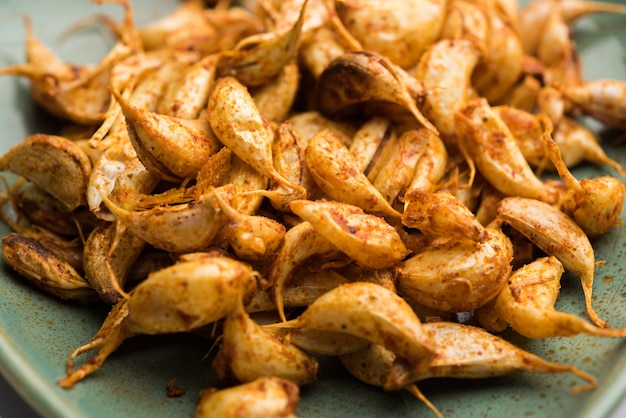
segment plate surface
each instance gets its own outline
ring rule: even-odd
[[[0,263],[0,372],[43,417],[129,417],[192,416],[201,388],[216,383],[210,364],[202,359],[210,347],[206,341],[190,335],[138,337],[127,341],[107,360],[102,368],[70,390],[60,389],[55,382],[63,376],[65,359],[76,347],[87,342],[99,327],[106,313],[106,309],[59,301],[31,287],[5,266]],[[626,348],[622,340],[586,336],[529,341],[509,333],[508,337],[521,347],[552,361],[574,364],[598,377],[599,387],[591,393],[572,395],[569,389],[580,381],[569,375],[533,375],[522,373],[500,378],[466,381],[436,380],[420,383],[421,389],[446,417],[607,417],[623,398],[626,390]],[[120,7],[114,5],[96,6],[85,0],[32,1],[3,0],[0,5],[0,66],[23,62],[24,30],[21,17],[26,13],[31,16],[36,34],[64,58],[82,63],[97,61],[110,44],[104,31],[84,28],[61,44],[54,41],[71,23],[102,10],[116,17],[121,17]],[[432,416],[426,407],[406,393],[387,393],[360,383],[346,374],[336,360],[324,357],[321,361],[319,381],[302,388],[298,415],[302,417],[407,417]],[[625,79],[626,16],[604,16],[587,17],[577,24],[577,37],[586,75],[590,79],[607,77]],[[596,269],[595,306],[599,314],[614,326],[626,326],[626,283],[624,279],[626,232],[623,225],[593,242],[597,260],[607,261]],[[27,82],[9,77],[0,77],[0,154],[32,132],[51,132],[52,126],[30,100]],[[557,303],[558,309],[584,315],[583,297],[577,277],[567,274],[563,278],[562,296]],[[136,18],[140,24],[165,14],[176,5],[174,0],[144,1],[134,0]],[[188,392],[180,398],[166,398],[166,386],[172,378]],[[574,171],[578,177],[603,175],[603,168],[587,166]],[[608,152],[626,167],[626,149],[608,146]],[[607,146],[618,133],[603,131]],[[0,224],[0,235],[6,234],[9,228]]]

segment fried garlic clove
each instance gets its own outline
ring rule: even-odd
[[[466,39],[471,40],[482,50],[486,51],[489,33],[489,23],[483,2],[475,2],[464,0],[453,0],[448,2],[448,8],[439,39]],[[434,41],[431,45],[435,44],[438,41]]]
[[[212,132],[208,122],[204,117],[189,120],[147,111],[133,105],[116,92],[112,92],[121,107],[128,128],[130,140],[140,160],[149,171],[161,179],[173,182],[188,178],[195,178],[202,167],[209,157],[219,150],[222,145]]]
[[[626,173],[618,162],[609,158],[600,145],[598,136],[588,128],[569,117],[563,116],[558,118],[558,123],[554,124],[554,119],[549,117],[554,125],[553,138],[558,145],[563,163],[569,168],[576,166],[584,161],[606,165],[614,169],[622,176]],[[531,165],[540,169],[555,169],[544,147],[543,136],[545,134],[548,122],[544,117],[519,109],[509,106],[496,106],[494,109],[510,129],[525,157]]]
[[[215,33],[216,29],[208,22],[204,15],[205,7],[201,2],[196,1],[182,2],[170,13],[158,19],[140,27],[137,30],[143,46],[146,51],[161,49],[165,47],[182,48],[189,49],[190,38],[198,38],[202,39]]]
[[[328,16],[328,23],[327,27],[332,30],[337,41],[341,46],[343,48],[350,51],[363,51],[364,49],[357,39],[350,33],[338,15],[336,2],[332,0],[322,0]]]
[[[386,215],[396,218],[401,216],[369,181],[363,172],[359,170],[356,162],[343,142],[340,136],[327,129],[311,137],[305,150],[305,161],[317,185],[332,199],[357,206],[368,212]]]
[[[301,222],[290,229],[286,232],[283,239],[283,243],[271,264],[268,276],[269,283],[273,290],[275,304],[282,320],[286,320],[284,310],[284,294],[287,283],[292,277],[294,270],[308,259],[315,257],[320,260],[327,260],[341,257],[342,253],[336,246],[322,235],[308,222]]]
[[[309,0],[305,0],[302,4],[299,17],[291,28],[283,33],[269,32],[252,35],[239,41],[235,48],[226,55],[223,63],[221,63],[222,75],[231,75],[237,78],[245,86],[259,86],[264,84],[275,76],[296,57],[298,51],[306,7]]]
[[[537,105],[538,97],[541,86],[540,81],[532,75],[527,74],[512,88],[505,98],[501,101],[500,105],[506,105],[521,110],[532,113],[535,109]]]
[[[130,191],[131,193],[144,194],[150,194],[158,184],[159,179],[147,170],[135,155],[135,156],[124,161],[124,168],[120,175],[115,178],[115,183],[111,193],[115,194],[118,190],[123,189]]]
[[[85,195],[88,181],[92,168],[91,162],[88,156],[82,148],[72,141],[60,136],[41,134],[34,134],[29,136],[23,141],[6,152],[0,159],[0,170],[10,171],[29,180],[63,203],[66,208],[71,211],[86,203]]]
[[[58,117],[68,119],[80,124],[91,124],[101,122],[110,97],[106,89],[106,82],[97,77],[93,77],[94,68],[90,66],[77,66],[64,62],[59,58],[46,46],[37,39],[34,33],[30,19],[25,19],[26,33],[26,51],[27,63],[6,67],[0,70],[0,75],[17,75],[27,77],[31,83],[31,97],[47,111]],[[89,84],[94,84],[93,89],[89,89]],[[76,105],[77,100],[80,104]]]
[[[429,142],[429,138],[432,133],[424,128],[414,130],[408,130],[402,133],[397,139],[393,138],[385,144],[383,152],[386,156],[381,155],[376,163],[376,167],[381,166],[373,178],[368,176],[374,186],[390,204],[402,207],[401,202],[404,191],[411,185],[412,181],[415,176],[416,168],[426,150]]]
[[[193,66],[202,61],[197,52],[189,51],[158,50],[131,57],[114,68],[115,79],[110,84],[109,91],[121,93],[133,106],[150,111],[156,111],[160,105],[166,107],[171,104],[170,100],[175,100],[170,94],[172,88],[173,81],[179,81],[182,75],[192,71]],[[114,107],[121,111],[117,102],[114,99],[109,110],[114,113]],[[104,128],[100,126],[97,132],[101,132]]]
[[[171,253],[148,246],[146,246],[129,268],[126,277],[126,282],[131,288],[146,279],[150,273],[173,265],[175,261],[174,257]]]
[[[290,308],[307,306],[324,293],[340,285],[348,282],[349,280],[334,270],[329,268],[325,268],[314,270],[302,266],[290,279],[284,286],[282,299],[284,307]],[[273,289],[269,288],[259,288],[245,305],[246,311],[250,313],[273,311],[277,311],[277,306],[275,302]]]
[[[251,94],[262,118],[269,121],[282,122],[287,118],[290,113],[298,91],[300,78],[300,73],[297,62],[295,60],[286,64],[276,76],[258,88],[254,90]]]
[[[480,197],[480,201],[478,206],[475,210],[475,216],[482,226],[486,226],[496,219],[497,215],[497,209],[499,201],[507,196],[490,185],[488,184],[481,190]]]
[[[170,198],[163,196],[164,200],[147,208],[134,207],[136,202],[131,199],[132,193],[127,193],[120,202],[105,196],[104,202],[117,221],[138,237],[154,247],[168,251],[184,253],[206,249],[222,228],[225,222],[224,215],[215,206],[213,199],[207,194],[201,196],[197,199],[186,198],[181,202],[180,197]]]
[[[231,201],[231,205],[237,210],[246,214],[253,214],[258,210],[262,203],[264,196],[256,192],[262,190],[266,190],[269,184],[268,178],[260,173],[240,158],[235,155],[230,155],[231,167],[225,175],[223,179],[219,184],[234,188],[237,198]],[[226,146],[221,149],[230,151]]]
[[[374,116],[361,125],[354,135],[350,144],[349,150],[361,172],[366,172],[368,167],[372,164],[378,152],[381,145],[389,135],[391,122],[386,118]]]
[[[348,1],[336,2],[337,14],[349,33],[353,35],[364,49],[376,52],[386,56],[397,65],[404,68],[409,68],[413,67],[426,48],[439,37],[446,14],[446,1],[440,0],[421,0],[380,2],[373,0],[367,1]],[[376,36],[372,36],[372,27],[379,28]]]
[[[567,195],[567,199],[564,203],[564,210],[570,213],[575,222],[580,225],[589,238],[597,237],[608,232],[614,227],[622,224],[621,215],[626,194],[626,188],[621,180],[608,175],[590,179],[583,178],[579,181],[581,189],[571,189]]]
[[[16,210],[26,218],[33,224],[43,227],[52,232],[60,235],[69,236],[78,236],[84,233],[88,233],[93,226],[96,219],[88,210],[85,206],[81,206],[72,211],[68,211],[64,204],[33,183],[28,182],[24,187],[19,188],[15,194],[11,193],[10,197]]]
[[[87,281],[66,261],[61,258],[54,252],[49,249],[37,239],[11,232],[2,239],[2,257],[6,264],[27,280],[43,290],[62,299],[71,300],[94,295],[95,291]]]
[[[504,331],[509,327],[509,323],[505,321],[500,313],[496,308],[497,298],[491,300],[486,304],[475,310],[474,309],[473,316],[477,325],[491,333],[499,333]],[[505,290],[503,289],[500,293],[501,293]]]
[[[381,144],[377,149],[372,161],[368,165],[364,171],[368,180],[372,182],[377,178],[379,174],[387,169],[387,161],[395,156],[394,155],[398,150],[398,134],[396,129],[394,129],[389,131],[388,135],[385,136]],[[404,133],[412,131],[411,127],[405,128],[408,130],[403,130],[403,128],[398,127],[398,129]],[[351,148],[354,142],[354,137],[353,140],[348,147]],[[350,153],[352,156],[352,151]]]
[[[223,318],[236,308],[236,303],[241,303],[241,299],[251,293],[256,285],[255,273],[246,265],[235,260],[206,253],[192,253],[182,256],[176,264],[154,272],[132,292],[130,299],[122,298],[114,305],[100,328],[90,342],[76,349],[68,358],[66,368],[66,377],[58,382],[59,386],[70,389],[78,382],[101,367],[104,362],[126,339],[139,334],[150,334],[188,331],[195,327]],[[93,350],[99,351],[76,370],[72,362],[76,357]],[[167,319],[167,313],[174,315]]]
[[[494,298],[504,286],[512,268],[513,247],[509,238],[497,228],[485,228],[486,238],[479,242],[466,239],[452,239],[439,243],[435,243],[401,263],[398,271],[397,286],[399,294],[420,304],[444,312],[468,312],[478,308]]]
[[[97,218],[112,222],[115,218],[104,204],[104,199],[110,197],[114,190],[122,186],[139,194],[150,193],[157,184],[159,179],[147,170],[137,157],[133,149],[132,156],[127,153],[117,144],[108,148],[93,166],[87,185],[86,196],[88,208]]]
[[[292,183],[303,186],[297,190],[292,189],[282,184],[275,184],[270,190],[258,193],[269,198],[272,205],[275,209],[282,211],[289,211],[289,202],[293,200],[304,199],[309,195],[315,186],[307,169],[304,159],[304,154],[298,143],[301,142],[298,137],[297,133],[289,122],[285,122],[280,124],[276,130],[276,135],[272,147],[272,151],[275,168],[278,172]]]
[[[83,256],[83,266],[85,273],[85,278],[96,291],[104,302],[113,306],[124,293],[124,286],[130,269],[146,245],[144,241],[125,229],[120,227],[117,222],[108,222],[104,221],[99,224],[89,235],[86,241]]]
[[[48,251],[54,254],[54,256],[74,269],[81,275],[83,271],[82,258],[83,247],[82,236],[74,237],[45,228],[45,226],[32,223],[26,219],[13,198],[14,190],[9,193],[11,201],[4,202],[0,209],[0,218],[10,227],[12,231],[27,239],[36,241],[37,245],[41,245]],[[19,188],[20,183],[19,179],[12,189]]]
[[[388,58],[370,51],[355,51],[346,53],[331,62],[320,76],[316,89],[316,102],[321,113],[334,118],[342,116],[348,117],[365,109],[365,113],[373,113],[377,115],[402,120],[407,113],[423,127],[437,134],[437,129],[422,113],[416,103],[416,98],[423,96],[425,90],[420,83],[390,61]]]
[[[299,402],[299,387],[291,381],[275,377],[267,376],[248,383],[219,390],[213,388],[202,391],[200,399],[194,414],[194,418],[205,418],[217,416],[225,418],[233,418],[244,416],[251,418],[265,418],[270,417],[295,418],[297,406]]]
[[[64,389],[69,389],[73,387],[87,376],[100,368],[108,357],[127,339],[135,335],[135,334],[127,329],[126,323],[129,312],[127,299],[121,299],[110,310],[103,323],[90,342],[79,347],[70,354],[66,362],[66,376],[58,381],[57,384]],[[93,350],[98,350],[96,354],[78,368],[74,368],[74,360],[79,356]]]
[[[345,277],[349,278],[349,282],[367,282],[379,285],[397,294],[395,285],[396,275],[396,264],[388,268],[374,268],[365,266],[358,263],[351,262],[344,265],[339,265],[333,266],[336,272]]]
[[[498,190],[508,195],[517,196],[536,199],[552,203],[556,200],[557,196],[554,190],[540,180],[533,172],[523,155],[510,130],[485,99],[476,99],[466,104],[462,110],[455,115],[459,141],[471,157],[481,174]]]
[[[450,160],[448,169],[435,191],[445,191],[452,195],[473,212],[475,212],[479,202],[479,197],[485,183],[489,184],[480,174],[476,175],[476,171],[472,161],[465,155],[466,161],[460,161],[461,156],[457,154]]]
[[[542,87],[538,92],[537,99],[537,105],[540,114],[544,114],[551,120],[554,125],[558,125],[568,112],[572,111],[572,104],[566,100],[561,92],[551,85]]]
[[[560,176],[570,188],[567,193],[563,203],[564,208],[589,237],[595,237],[606,233],[613,227],[621,223],[620,217],[626,192],[626,188],[620,180],[608,175],[590,179],[585,177],[579,181],[571,173],[563,161],[558,144],[550,137],[551,127],[547,126],[542,139],[547,153]]]
[[[316,183],[306,163],[304,152],[311,138],[316,134],[326,129],[330,129],[341,137],[344,144],[352,144],[352,136],[356,134],[356,130],[352,124],[344,122],[334,121],[326,118],[316,111],[309,111],[292,115],[287,121],[291,129],[296,144],[300,151],[304,163],[301,169],[301,176],[300,183],[307,191],[307,198],[311,199],[314,196],[320,196],[322,192]]]
[[[256,215],[248,215],[240,212],[235,209],[218,193],[214,191],[212,197],[216,203],[228,219],[223,231],[228,242],[236,255],[243,260],[263,260],[275,253],[282,241],[286,230],[284,225],[274,220],[264,216]]]
[[[372,344],[368,348],[356,353],[340,356],[340,360],[346,369],[355,377],[365,383],[376,386],[383,386],[387,377],[387,373],[391,370],[396,355],[379,344]],[[439,418],[444,418],[444,416],[424,395],[415,384],[409,384],[402,388],[406,390],[422,402]]]
[[[480,95],[491,103],[498,103],[503,100],[522,74],[524,54],[522,44],[516,29],[496,9],[487,11],[489,31],[488,39],[483,58],[476,67],[472,77],[473,85]]]
[[[155,110],[162,96],[167,89],[169,84],[192,65],[198,61],[198,54],[193,52],[185,52],[169,50],[157,50],[131,56],[117,64],[112,71],[110,90],[120,92],[128,96],[128,100],[135,106],[150,110]],[[112,103],[113,108],[118,103]]]
[[[240,304],[233,312],[226,316],[224,322],[220,348],[213,366],[223,380],[231,375],[239,382],[244,383],[250,382],[262,376],[273,376],[289,380],[299,385],[309,383],[317,379],[318,364],[316,359],[288,341],[283,340],[251,319]]]
[[[592,307],[592,295],[595,267],[595,260],[594,251],[589,239],[582,229],[567,215],[549,204],[533,199],[518,197],[507,197],[500,202],[498,209],[498,218],[520,232],[547,254],[555,256],[563,265],[567,269],[573,272],[580,277],[588,315],[597,326],[607,327],[605,321],[601,319]]]
[[[220,185],[229,174],[233,167],[232,162],[233,156],[231,150],[226,147],[220,147],[217,151],[208,157],[201,167],[196,176],[195,181],[195,186],[188,188],[192,191],[191,195],[197,198],[201,196],[211,188]],[[182,185],[187,185],[187,182],[183,182]]]
[[[572,0],[556,3],[551,0],[541,0],[528,3],[520,10],[520,20],[519,22],[520,34],[525,53],[529,55],[535,55],[539,46],[541,36],[543,32],[543,28],[549,18],[551,12],[555,7],[562,16],[565,22],[570,25],[580,18],[593,13],[626,13],[626,9],[623,5],[606,2],[581,0]]]
[[[292,27],[295,21],[300,18],[302,7],[304,0],[297,0],[288,2],[280,1],[276,1],[264,2],[263,9],[271,18],[271,22],[270,26],[277,31],[287,29]],[[309,0],[304,11],[304,20],[302,28],[302,39],[310,37],[314,31],[322,27],[328,23],[328,12],[324,4],[323,0]]]
[[[470,210],[453,195],[442,191],[433,193],[425,192],[416,189],[408,192],[404,195],[405,207],[402,218],[402,224],[411,228],[416,228],[433,238],[443,237],[455,239],[468,239],[476,241],[484,241],[487,236],[485,229]]]
[[[507,105],[494,106],[493,109],[509,129],[518,146],[524,157],[532,167],[540,169],[548,169],[553,167],[546,154],[541,137],[545,131],[540,119],[536,114]]]
[[[434,124],[448,147],[456,147],[456,137],[455,114],[461,110],[470,97],[471,75],[481,55],[479,48],[469,39],[443,39],[430,46],[422,56],[415,71],[415,77],[422,82],[427,93],[421,107],[424,113]]]
[[[206,20],[217,29],[216,35],[211,41],[202,45],[204,49],[200,49],[201,52],[206,50],[205,54],[220,51],[226,51],[234,49],[237,44],[243,39],[249,36],[267,31],[267,25],[260,15],[255,13],[250,9],[242,7],[215,7],[213,8],[205,8],[203,15]]]
[[[19,75],[29,77],[33,80],[37,78],[44,78],[46,74],[51,75],[53,79],[60,81],[74,81],[91,71],[92,67],[84,65],[79,66],[64,61],[53,52],[49,47],[39,40],[35,34],[30,17],[24,16],[24,22],[26,39],[25,54],[27,63],[5,67],[0,70],[0,74],[5,75]]]
[[[355,206],[339,202],[325,201],[296,200],[289,203],[289,206],[294,213],[312,225],[315,230],[358,263],[367,267],[383,269],[394,265],[404,258],[408,252],[396,230],[381,217],[365,213],[362,209]]]
[[[110,95],[107,89],[109,78],[108,72],[110,68],[104,67],[99,75],[90,77],[86,82],[69,87],[56,87],[56,82],[49,79],[44,79],[45,87],[36,86],[33,92],[34,99],[49,112],[54,115],[82,125],[100,124],[105,119],[105,112],[110,102]],[[127,51],[120,51],[121,57],[126,57]]]
[[[327,129],[335,133],[341,137],[342,142],[350,146],[352,139],[358,130],[351,123],[329,119],[317,111],[313,110],[297,113],[290,116],[287,121],[291,124],[298,135],[299,144],[302,149],[305,149],[310,139],[317,134]]]
[[[101,196],[109,196],[117,185],[118,180],[126,175],[125,183],[133,183],[137,185],[152,183],[148,180],[153,177],[152,188],[155,184],[159,180],[151,174],[147,170],[139,160],[134,149],[130,143],[127,129],[125,123],[121,123],[116,125],[106,138],[114,136],[115,140],[105,149],[101,153],[97,160],[95,160],[89,180],[87,191],[87,203],[90,210],[99,217],[99,211],[104,209]],[[139,181],[130,182],[127,178],[133,178],[135,175],[142,179]]]
[[[503,339],[477,327],[457,323],[441,321],[437,322],[425,323],[423,327],[439,348],[435,357],[428,368],[422,371],[403,369],[394,365],[384,388],[389,389],[398,388],[417,381],[436,377],[465,378],[472,379],[506,375],[518,371],[537,373],[571,373],[587,382],[585,386],[577,386],[573,388],[573,394],[593,389],[598,385],[595,378],[574,366],[550,362],[517,347]]]
[[[164,114],[183,119],[191,120],[199,118],[202,110],[206,108],[211,90],[213,88],[216,76],[217,66],[221,55],[217,53],[208,55],[187,67],[176,81],[167,86],[155,110],[157,113]]]
[[[108,90],[112,70],[115,65],[129,56],[139,52],[141,47],[135,28],[132,6],[126,1],[116,2],[124,8],[123,21],[118,30],[118,40],[103,59],[95,66],[86,71],[80,71],[80,76],[73,80],[63,80],[56,79],[54,74],[46,73],[32,75],[31,91],[34,100],[50,113],[59,117],[84,125],[91,125],[100,123],[105,119],[107,109],[111,102]]]
[[[430,192],[436,191],[438,185],[444,176],[449,159],[445,144],[439,136],[434,134],[429,131],[419,130],[420,134],[426,135],[424,147],[425,148],[416,165],[413,177],[405,192],[405,194],[414,189]]]
[[[286,329],[266,328],[282,338],[287,340],[292,344],[306,351],[323,355],[332,356],[339,356],[358,352],[367,348],[371,343],[365,339],[349,334],[343,332],[323,330],[319,330],[307,328]]]
[[[287,322],[276,324],[277,327],[299,328],[304,327],[318,330],[344,332],[384,346],[396,354],[401,359],[417,369],[426,369],[437,353],[437,347],[423,330],[422,324],[412,309],[403,298],[382,286],[365,282],[347,283],[329,291],[314,302],[297,318]]]
[[[313,77],[317,80],[329,64],[335,59],[346,53],[346,51],[337,38],[337,36],[331,28],[325,27],[321,27],[315,31],[310,39],[307,38],[303,39],[299,51],[299,56],[302,61],[304,66],[309,70]]]
[[[577,84],[583,81],[582,69],[579,58],[575,50],[575,44],[570,32],[570,25],[566,22],[559,5],[555,5],[551,10],[543,26],[542,32],[538,43],[537,56],[545,67],[543,74],[545,84],[549,85],[556,82],[561,83],[568,84],[572,83]]]
[[[528,338],[545,338],[559,336],[569,337],[583,333],[590,335],[612,337],[621,337],[626,336],[626,329],[616,329],[600,328],[581,318],[572,314],[557,311],[554,306],[559,294],[561,276],[563,272],[563,265],[553,256],[538,259],[513,272],[507,284],[497,298],[495,307],[500,316],[518,333]]]
[[[626,82],[620,80],[608,79],[601,79],[597,80],[588,81],[575,85],[558,85],[554,86],[562,93],[565,98],[571,102],[584,113],[612,127],[620,129],[626,128],[626,109],[621,99],[626,92]]]
[[[391,370],[396,357],[395,353],[380,344],[371,344],[359,351],[340,355],[339,359],[344,367],[355,377],[361,381],[370,385],[382,387],[385,383]]]
[[[360,351],[339,356],[342,365],[354,376],[361,381],[370,385],[382,387],[387,380],[388,376],[392,369],[393,364],[396,358],[395,354],[381,345],[377,344],[370,344],[370,346]],[[403,389],[408,391],[421,401],[439,418],[445,417],[441,413],[421,392],[414,384],[408,384]]]
[[[257,273],[253,271],[249,265],[228,257],[209,253],[186,253],[174,265],[151,273],[148,278],[134,288],[130,296],[127,323],[128,330],[135,333],[150,334],[158,334],[188,331],[224,318],[236,309],[242,298],[248,297],[255,290]]]
[[[120,92],[131,101],[133,105],[150,110],[154,110],[166,86],[180,69],[181,60],[184,61],[197,58],[195,54],[178,54],[170,50],[158,50],[145,53],[132,55],[118,63],[112,68],[109,90]],[[125,122],[121,116],[121,109],[116,100],[111,100],[103,121],[92,135],[89,141],[90,146],[98,150],[106,150],[114,144],[128,140],[128,134]]]
[[[272,144],[274,137],[274,131],[268,122],[261,117],[247,88],[233,77],[225,77],[218,80],[209,100],[208,109],[208,117],[211,127],[220,141],[229,148],[240,158],[260,173],[291,189],[298,190],[301,186],[294,184],[280,174],[273,165]]]
[[[571,59],[560,63],[552,67],[545,68],[542,76],[545,83],[550,86],[541,90],[551,89],[555,86],[560,84],[567,85],[580,84],[585,82],[585,77],[579,55],[575,51],[571,55]],[[559,107],[557,103],[559,99],[563,102],[564,113],[573,114],[579,113],[576,107],[570,102],[555,88],[554,89],[556,92],[552,98],[555,107]],[[543,105],[541,105],[539,110],[543,111]]]
[[[567,167],[573,167],[584,161],[593,163],[606,165],[617,171],[622,177],[626,177],[626,170],[624,170],[619,162],[608,157],[599,142],[598,136],[591,130],[575,120],[564,116],[554,128],[553,139],[559,146],[562,158]]]

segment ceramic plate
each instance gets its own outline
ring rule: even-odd
[[[77,303],[62,302],[33,288],[4,266],[0,264],[0,371],[43,417],[191,417],[198,399],[198,389],[217,383],[209,365],[203,358],[209,347],[206,341],[190,335],[142,336],[126,341],[105,363],[101,369],[70,390],[60,389],[55,382],[63,376],[65,359],[76,347],[87,342],[100,326],[107,310]],[[520,373],[500,378],[467,381],[437,380],[422,382],[420,388],[447,417],[607,417],[620,402],[626,389],[626,349],[621,339],[580,337],[530,341],[506,333],[519,346],[552,361],[574,364],[598,377],[599,387],[593,392],[576,395],[570,393],[571,386],[581,382],[569,375],[535,375]],[[96,62],[111,44],[105,31],[87,27],[60,43],[54,41],[70,24],[99,11],[121,17],[120,7],[114,5],[96,6],[85,0],[32,1],[4,0],[0,3],[0,66],[24,62],[24,32],[22,17],[25,13],[31,16],[36,34],[64,58],[79,63]],[[335,359],[322,357],[319,381],[302,388],[298,414],[302,417],[407,417],[432,416],[426,407],[405,392],[387,393],[359,382],[347,375]],[[581,20],[577,26],[578,44],[587,78],[607,77],[625,79],[626,16],[595,16]],[[596,269],[595,306],[599,314],[615,326],[626,326],[626,283],[624,279],[626,232],[621,225],[593,243],[597,260],[607,261]],[[30,132],[51,132],[54,127],[30,101],[27,82],[9,77],[0,77],[0,152],[21,141]],[[577,277],[565,274],[558,309],[584,315],[583,297]],[[172,0],[146,1],[134,0],[138,23],[146,22],[169,12],[176,3]],[[618,133],[603,130],[602,135],[611,155],[626,166],[626,148],[612,148],[611,141]],[[187,392],[183,397],[167,398],[165,388],[172,378]],[[596,176],[606,173],[602,168],[587,166],[575,171],[577,176]],[[9,230],[0,224],[0,234],[5,235]]]

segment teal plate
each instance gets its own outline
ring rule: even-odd
[[[210,348],[207,341],[192,335],[141,336],[126,341],[105,363],[102,368],[70,390],[60,389],[55,382],[63,376],[65,359],[76,347],[89,341],[106,315],[106,308],[60,301],[32,287],[0,263],[0,372],[42,417],[69,418],[125,416],[130,417],[192,417],[200,388],[216,384],[216,378],[204,356]],[[506,337],[521,347],[552,361],[573,364],[597,377],[600,383],[596,391],[575,395],[570,393],[571,386],[582,382],[570,375],[545,375],[518,373],[506,377],[478,380],[433,380],[420,383],[420,388],[446,417],[608,417],[622,401],[626,392],[626,347],[623,340],[585,336],[530,341],[506,332]],[[37,35],[64,58],[79,63],[96,62],[111,44],[104,30],[85,28],[61,43],[54,41],[69,25],[92,13],[105,12],[121,18],[121,7],[113,5],[96,6],[85,0],[28,1],[1,0],[0,7],[0,66],[24,62],[24,32],[22,17],[30,14]],[[298,415],[302,417],[407,417],[432,416],[431,412],[420,402],[403,392],[388,393],[361,383],[349,376],[334,358],[321,358],[319,381],[302,388]],[[577,40],[587,78],[625,78],[626,16],[598,15],[581,20],[577,25]],[[595,306],[599,314],[614,326],[626,326],[626,282],[624,276],[626,237],[624,226],[619,226],[593,243],[597,259],[607,263],[596,268]],[[21,141],[28,133],[41,132],[51,133],[54,126],[31,102],[25,80],[0,76],[0,153]],[[557,309],[584,315],[583,297],[577,277],[567,274],[563,278],[562,296],[557,303]],[[140,25],[172,10],[177,3],[172,0],[144,1],[134,0],[136,17]],[[618,137],[618,132],[603,130],[602,135],[610,155],[626,167],[626,147],[612,147],[611,139]],[[176,385],[186,389],[186,395],[168,399],[166,389],[171,378],[176,378]],[[584,166],[574,172],[579,177],[599,176],[607,172],[600,167]],[[6,226],[0,224],[0,235],[8,232]]]

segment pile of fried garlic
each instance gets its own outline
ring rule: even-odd
[[[584,80],[571,31],[576,20],[591,13],[626,13],[626,6],[585,0],[536,0],[522,7],[516,0],[257,0],[243,6],[187,0],[168,15],[143,26],[135,25],[131,4],[124,0],[99,0],[124,7],[122,21],[101,15],[98,20],[115,34],[115,43],[98,65],[76,65],[63,61],[37,39],[27,21],[27,63],[0,69],[0,74],[28,77],[34,101],[68,125],[57,134],[32,134],[0,158],[0,169],[19,177],[5,192],[2,219],[14,230],[2,239],[3,258],[10,267],[42,289],[62,299],[85,299],[110,305],[110,312],[93,338],[70,354],[61,387],[70,388],[97,369],[128,338],[139,335],[206,331],[215,344],[210,363],[223,385],[202,392],[195,416],[296,416],[300,387],[317,379],[317,355],[336,356],[355,378],[387,390],[405,390],[424,401],[437,417],[442,415],[421,393],[415,383],[432,377],[479,378],[518,372],[573,373],[585,382],[572,391],[593,390],[597,380],[577,367],[550,362],[515,346],[497,335],[509,327],[526,338],[584,335],[626,337],[626,328],[611,328],[592,307],[595,260],[591,241],[619,223],[626,188],[616,176],[576,179],[569,169],[583,162],[607,166],[623,177],[626,172],[601,149],[597,135],[580,121],[584,115],[616,129],[626,128],[626,82],[615,80]],[[554,309],[563,271],[579,276],[588,319]],[[76,368],[73,360],[93,350],[96,354]]]

